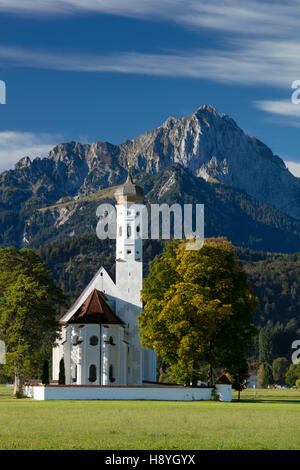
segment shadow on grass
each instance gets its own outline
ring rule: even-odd
[[[300,399],[296,400],[290,399],[278,399],[264,398],[260,399],[242,398],[241,399],[239,402],[237,399],[233,399],[232,402],[233,403],[253,403],[257,404],[276,403],[274,404],[280,403],[284,403],[284,404],[288,403],[295,404],[299,404],[300,406]]]

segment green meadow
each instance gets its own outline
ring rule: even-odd
[[[253,390],[243,391],[240,403],[235,400],[231,403],[207,402],[93,401],[55,401],[41,402],[26,398],[22,399],[12,398],[12,388],[0,387],[0,449],[104,449],[108,450],[127,449],[179,450],[216,449],[300,449],[300,390],[258,390],[255,395]]]

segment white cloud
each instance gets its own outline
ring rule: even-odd
[[[273,85],[283,87],[290,87],[292,81],[298,77],[298,67],[300,46],[293,43],[280,44],[282,52],[278,51],[278,43],[269,41],[244,41],[238,46],[226,51],[214,50],[174,51],[173,53],[147,54],[136,52],[115,53],[106,55],[92,54],[53,53],[48,51],[26,49],[21,47],[5,46],[0,46],[0,57],[2,65],[14,67],[28,67],[81,72],[109,72],[141,74],[159,76],[198,78],[205,78],[216,81],[242,84],[258,84]],[[285,55],[288,49],[290,58]],[[295,52],[291,57],[291,49]],[[277,54],[272,50],[277,48]]]
[[[285,163],[290,172],[295,176],[300,177],[300,163],[298,163],[291,161],[285,161]]]
[[[201,78],[227,83],[271,85],[288,89],[293,81],[300,78],[299,58],[300,54],[300,0],[275,1],[267,0],[210,0],[210,2],[199,0],[116,0],[42,0],[0,0],[0,11],[23,14],[73,14],[87,12],[128,16],[146,19],[162,19],[179,23],[185,27],[222,31],[223,35],[222,47],[210,50],[196,49],[188,51],[174,51],[173,53],[145,54],[138,52],[116,53],[108,55],[94,54],[75,55],[71,53],[53,52],[45,50],[32,50],[19,47],[7,46],[0,47],[1,65],[87,72],[106,72],[144,74],[158,76]]]
[[[49,19],[49,14],[61,15],[89,13],[96,13],[150,19],[162,19],[176,22],[188,27],[199,28],[204,28],[248,34],[258,34],[269,35],[284,34],[298,31],[299,27],[300,9],[298,0],[287,0],[283,2],[278,0],[220,0],[165,0],[40,0],[0,0],[0,11],[16,14],[33,16],[44,15]]]
[[[4,131],[0,133],[0,171],[11,169],[17,161],[25,156],[32,158],[37,156],[44,157],[57,142],[59,136],[55,136],[46,134],[37,134],[26,132]]]
[[[257,108],[272,114],[294,117],[300,117],[300,104],[294,104],[289,100],[265,100],[257,101],[254,103]]]
[[[145,54],[138,51],[106,54],[79,54],[32,49],[9,46],[0,46],[0,60],[2,66],[13,67],[26,67],[68,71],[103,73],[107,72],[201,79],[224,83],[243,85],[261,85],[281,88],[286,90],[287,98],[292,95],[291,83],[300,78],[300,0],[287,0],[283,2],[279,0],[210,0],[210,2],[199,0],[124,0],[43,0],[0,0],[0,11],[21,14],[37,15],[50,13],[59,14],[75,14],[87,12],[128,16],[143,19],[162,19],[179,23],[184,27],[215,30],[223,32],[222,47],[214,49],[202,49]],[[262,101],[254,103],[258,108],[273,114],[298,117],[298,109],[287,101]]]

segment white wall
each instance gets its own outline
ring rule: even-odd
[[[28,396],[38,400],[142,400],[175,401],[189,401],[210,400],[212,388],[170,387],[161,387],[159,386],[147,387],[91,387],[87,386],[83,387],[77,386],[47,386],[36,385],[32,386],[26,386],[25,392]]]
[[[229,402],[233,401],[232,400],[232,385],[221,384],[217,384],[216,387],[216,391],[219,395],[220,397],[220,401]]]

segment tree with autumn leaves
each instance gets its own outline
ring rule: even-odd
[[[157,256],[150,265],[149,275],[145,281],[142,293],[145,308],[138,318],[141,341],[143,347],[153,349],[169,365],[168,374],[171,379],[189,385],[196,385],[204,368],[206,369],[208,383],[213,386],[214,370],[221,369],[228,372],[233,377],[245,376],[245,357],[252,338],[256,333],[253,323],[253,316],[258,304],[249,281],[237,257],[236,250],[225,238],[213,238],[205,240],[203,247],[199,250],[186,250],[186,241],[174,241],[167,244],[162,254]]]
[[[27,249],[17,250],[12,247],[0,249],[0,339],[4,341],[6,346],[6,371],[15,375],[15,387],[14,392],[15,396],[21,396],[23,380],[28,377],[33,371],[38,369],[46,358],[59,335],[59,327],[57,319],[57,307],[65,305],[65,298],[61,290],[55,286],[48,270],[45,265],[39,258],[34,251]]]

